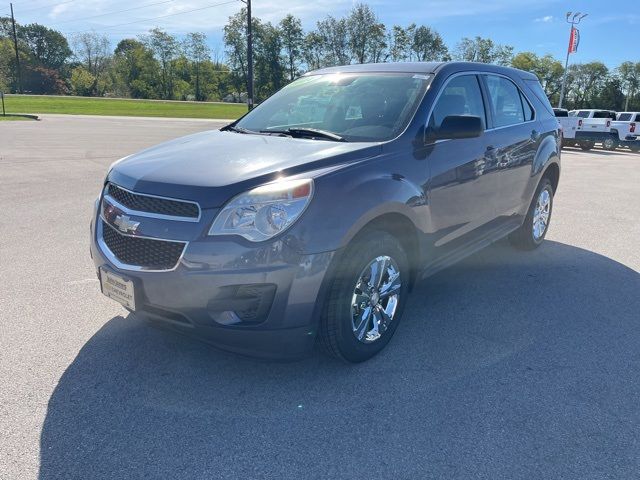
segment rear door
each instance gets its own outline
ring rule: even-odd
[[[487,148],[493,152],[492,157],[496,167],[494,172],[496,193],[496,214],[504,221],[511,221],[513,216],[522,211],[523,203],[529,202],[526,194],[531,175],[533,162],[539,146],[541,137],[532,103],[514,82],[506,77],[493,74],[483,74],[482,78],[487,98],[488,109],[490,114],[490,127],[486,133],[488,144]]]

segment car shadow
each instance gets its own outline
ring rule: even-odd
[[[640,321],[640,274],[608,257],[550,240],[534,252],[521,253],[501,243],[490,247],[415,287],[402,323],[389,347],[370,362],[347,366],[317,353],[296,363],[267,363],[221,352],[199,342],[152,327],[132,316],[112,318],[88,341],[64,373],[50,399],[41,437],[40,479],[79,478],[366,478],[468,477],[482,474],[489,478],[527,478],[526,471],[542,478],[598,476],[597,471],[618,478],[631,478],[637,473],[640,424],[637,405],[640,381]]]

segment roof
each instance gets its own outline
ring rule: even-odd
[[[386,72],[393,73],[412,73],[435,74],[441,71],[447,71],[449,74],[467,70],[474,71],[482,71],[515,75],[521,78],[538,79],[534,74],[522,70],[489,64],[472,62],[393,62],[391,63],[378,63],[356,64],[329,67],[308,72],[306,75],[311,75],[341,73],[378,72],[382,73]]]

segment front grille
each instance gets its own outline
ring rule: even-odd
[[[169,270],[174,268],[177,264],[185,247],[185,243],[181,242],[167,241],[135,237],[123,235],[103,221],[103,240],[105,244],[114,256],[122,263],[127,265],[140,267],[151,270]]]
[[[178,200],[162,198],[130,192],[113,184],[109,183],[106,193],[122,205],[132,210],[178,217],[195,218],[199,218],[199,207],[196,203]]]

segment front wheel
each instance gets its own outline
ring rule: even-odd
[[[532,250],[538,247],[543,241],[546,235],[552,212],[554,194],[552,185],[548,178],[543,178],[537,190],[524,222],[522,226],[510,235],[511,243],[518,248],[526,250]]]
[[[382,350],[390,340],[398,325],[407,299],[410,276],[407,256],[401,245],[395,238],[386,232],[374,230],[365,232],[348,247],[341,257],[325,297],[319,335],[322,343],[329,354],[346,362],[361,362],[369,359]]]

